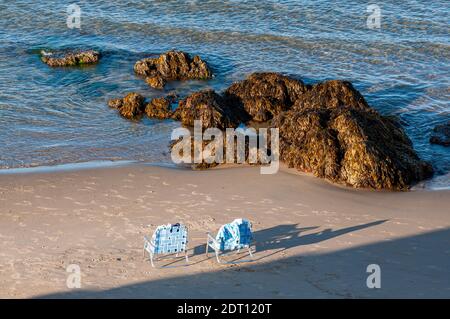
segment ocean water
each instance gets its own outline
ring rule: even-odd
[[[433,126],[450,120],[450,4],[448,0],[426,1],[376,1],[381,10],[380,29],[371,29],[367,26],[368,2],[351,0],[341,4],[334,1],[217,0],[154,0],[64,1],[0,0],[0,168],[17,168],[112,160],[126,160],[164,163],[170,161],[168,146],[172,129],[179,126],[176,122],[145,119],[139,122],[126,121],[105,105],[109,98],[123,96],[126,92],[137,91],[149,98],[164,94],[149,88],[144,81],[133,74],[133,63],[141,58],[173,49],[177,49],[200,55],[209,62],[216,76],[208,82],[194,81],[170,83],[165,91],[183,95],[201,88],[210,87],[220,91],[253,71],[275,71],[298,77],[309,84],[328,79],[343,79],[351,81],[373,107],[383,114],[399,116],[419,155],[432,163],[438,173],[434,181],[441,187],[450,187],[450,149],[428,143]],[[80,48],[100,49],[104,55],[99,65],[80,68],[50,68],[40,61],[38,53],[41,49]],[[81,29],[70,29],[67,25],[67,6],[73,2],[81,8]]]

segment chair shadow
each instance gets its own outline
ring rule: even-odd
[[[389,220],[380,220],[372,222],[334,230],[330,228],[320,231],[308,234],[302,235],[302,233],[319,228],[319,226],[303,227],[298,227],[300,224],[290,224],[280,225],[257,231],[253,233],[256,244],[256,252],[262,252],[276,250],[276,251],[257,258],[251,259],[247,261],[258,261],[269,257],[291,248],[319,243],[349,233],[376,226],[384,223]],[[199,245],[193,248],[193,256],[205,254],[205,244]],[[232,263],[235,263],[239,260],[248,255],[248,253],[237,257]],[[244,248],[241,252],[247,252]],[[242,260],[238,263],[245,262]]]
[[[176,256],[174,255],[176,254],[173,254],[169,255],[159,256],[154,259],[155,267],[153,268],[158,269],[180,268],[191,266],[193,264],[189,262],[186,262],[185,257],[184,255]],[[144,258],[144,262],[149,262],[150,265],[150,258]]]
[[[34,298],[58,299],[67,298],[98,298],[107,299],[130,298],[208,299],[215,298],[225,299],[242,298],[276,299],[287,298],[337,298],[341,299],[356,298],[404,298],[408,299],[427,298],[449,299],[450,295],[450,257],[450,227],[388,240],[381,239],[360,245],[352,245],[339,249],[320,251],[314,254],[282,256],[260,263],[249,263],[240,267],[211,268],[210,271],[187,271],[175,276],[163,273],[151,279],[131,283],[133,276],[125,284],[115,285],[105,289],[88,288],[64,290],[56,287],[57,291],[43,294],[34,293]],[[366,283],[368,274],[366,270],[369,264],[376,264],[382,266],[382,289],[368,289]],[[307,242],[318,239],[319,235],[313,237],[305,235]],[[361,229],[375,223],[351,227]],[[327,232],[323,236],[327,237],[331,234]],[[277,243],[273,246],[279,247]]]

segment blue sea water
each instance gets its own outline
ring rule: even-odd
[[[209,87],[219,90],[255,71],[275,71],[299,77],[309,84],[332,78],[350,80],[373,107],[383,114],[399,116],[419,155],[432,163],[437,172],[436,182],[442,187],[450,187],[450,149],[437,145],[430,145],[428,141],[433,127],[450,119],[450,9],[449,0],[425,1],[375,1],[381,10],[380,29],[372,29],[367,26],[367,6],[373,2],[351,0],[341,4],[335,1],[271,0],[154,0],[64,1],[0,0],[0,168],[15,168],[110,160],[125,160],[155,162],[170,162],[167,147],[172,129],[178,126],[176,122],[145,119],[138,123],[122,119],[105,105],[109,98],[121,96],[130,91],[137,91],[149,98],[163,94],[149,88],[144,81],[133,74],[133,62],[149,55],[177,49],[200,55],[210,63],[217,77],[207,82],[194,81],[170,83],[165,91],[183,95],[198,89]],[[97,48],[105,54],[98,66],[53,69],[40,62],[38,52],[42,49],[77,48]],[[67,6],[74,3],[81,7],[81,29],[70,29],[67,25]]]

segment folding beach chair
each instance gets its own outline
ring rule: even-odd
[[[188,232],[187,227],[181,224],[175,224],[173,225],[170,224],[158,226],[153,235],[151,240],[146,236],[144,236],[144,246],[143,253],[144,259],[146,250],[149,254],[152,267],[155,267],[154,263],[154,259],[157,255],[170,254],[176,254],[177,258],[179,254],[184,252],[186,263],[189,261],[187,251],[188,236]]]
[[[221,263],[219,256],[220,252],[224,253],[227,251],[231,252],[236,250],[238,254],[241,249],[247,249],[251,258],[253,258],[251,247],[253,243],[252,227],[250,222],[244,219],[235,219],[234,221],[228,224],[223,225],[220,229],[216,237],[214,239],[208,231],[207,235],[206,252],[206,256],[209,257],[209,248],[213,249],[215,253],[216,257],[218,263]]]

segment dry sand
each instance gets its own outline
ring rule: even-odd
[[[0,175],[0,297],[48,297],[65,298],[76,297],[211,298],[228,297],[235,298],[264,297],[268,298],[323,297],[331,298],[362,297],[450,297],[450,191],[415,191],[404,193],[361,191],[334,186],[315,178],[297,174],[285,169],[274,175],[260,175],[258,167],[246,167],[196,171],[140,165],[37,173]],[[204,254],[205,231],[217,232],[220,225],[239,217],[246,217],[253,222],[257,246],[254,261],[250,262],[245,254],[227,256],[225,264],[217,264],[214,258],[207,259]],[[157,224],[181,222],[188,225],[190,233],[190,262],[188,266],[181,260],[167,260],[157,263],[164,268],[154,269],[142,257],[143,235],[151,235]],[[377,263],[381,268],[381,289],[369,289],[366,285],[366,266]],[[82,268],[81,289],[69,289],[66,285],[68,264],[77,264]]]

